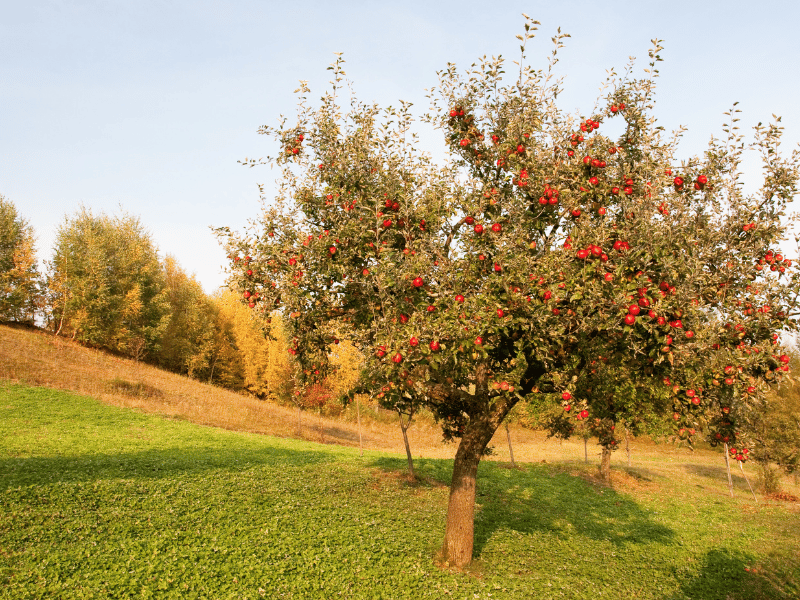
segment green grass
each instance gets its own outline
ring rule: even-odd
[[[799,512],[781,505],[758,506],[697,490],[697,486],[650,476],[651,481],[618,492],[592,484],[577,467],[536,464],[513,470],[497,463],[483,463],[480,472],[474,567],[464,574],[435,567],[434,558],[442,538],[451,460],[417,460],[423,483],[412,487],[401,478],[405,458],[303,442],[220,430],[102,405],[93,399],[52,390],[0,384],[0,598],[546,598],[756,599],[800,597]]]

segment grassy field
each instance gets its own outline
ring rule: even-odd
[[[796,504],[748,500],[738,481],[736,498],[729,498],[720,484],[720,468],[696,455],[681,454],[615,471],[615,489],[598,486],[591,477],[594,468],[578,462],[534,463],[514,469],[502,461],[484,462],[480,469],[475,564],[468,572],[452,572],[435,565],[435,555],[442,538],[451,460],[436,458],[417,459],[421,482],[411,486],[402,475],[405,461],[401,455],[370,451],[359,457],[358,449],[219,429],[104,404],[95,399],[55,390],[0,382],[0,598],[570,598],[743,599],[800,597],[800,513]]]

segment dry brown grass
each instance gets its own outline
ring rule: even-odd
[[[350,409],[348,418],[326,418],[305,412],[302,417],[302,435],[297,434],[297,410],[242,395],[130,360],[110,355],[40,331],[1,325],[0,330],[0,379],[72,391],[94,397],[110,405],[132,408],[215,427],[283,437],[302,437],[309,440],[358,447],[358,430]],[[662,476],[693,480],[713,493],[727,494],[727,481],[724,471],[724,462],[719,452],[701,449],[694,451],[641,439],[631,441],[632,467],[627,469],[624,450],[615,453],[612,462],[617,472],[614,484],[632,491],[646,487]],[[579,439],[562,442],[546,438],[545,433],[510,426],[515,459],[522,463],[538,462],[559,463],[572,470],[585,471],[583,441]],[[396,419],[385,414],[375,420],[367,417],[377,409],[364,407],[362,435],[365,449],[404,454],[403,442]],[[457,445],[442,443],[440,430],[431,422],[420,418],[408,431],[414,457],[453,458]],[[495,452],[489,459],[508,463],[510,459],[505,429],[500,427],[492,443]],[[746,483],[737,469],[733,472],[737,493],[749,494]],[[800,494],[800,485],[785,477],[780,487],[796,495]],[[590,464],[598,464],[600,449],[590,440],[588,451]],[[756,472],[748,465],[747,476],[754,482]]]
[[[131,360],[111,355],[40,331],[2,325],[0,329],[0,378],[40,386],[72,391],[91,396],[111,405],[137,409],[210,426],[282,437],[299,437],[320,442],[358,446],[358,426],[344,419],[325,418],[311,413],[302,413],[302,435],[298,436],[298,414],[296,409],[256,399]],[[394,452],[404,452],[398,426],[370,419],[364,416],[362,436],[365,448]],[[419,424],[410,430],[414,452],[424,456],[453,457],[455,446],[442,444],[440,433],[432,427]]]

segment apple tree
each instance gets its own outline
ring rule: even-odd
[[[781,329],[794,329],[799,283],[795,268],[776,253],[788,225],[786,206],[796,193],[799,155],[781,156],[779,124],[757,127],[754,145],[764,155],[764,185],[756,195],[743,195],[737,169],[744,151],[733,113],[724,138],[713,138],[704,156],[680,160],[676,155],[679,136],[668,136],[652,115],[660,47],[656,42],[644,77],[611,75],[601,98],[581,116],[566,113],[556,104],[562,84],[553,74],[564,35],[558,33],[549,63],[539,70],[525,62],[525,45],[538,24],[526,21],[519,74],[506,84],[503,58],[481,59],[463,75],[451,64],[439,74],[440,84],[431,91],[431,112],[423,118],[442,131],[451,159],[441,167],[417,147],[409,104],[384,110],[340,97],[347,87],[341,58],[332,65],[333,85],[316,107],[308,102],[309,87],[301,82],[297,120],[260,129],[277,140],[278,154],[265,161],[281,168],[280,186],[252,229],[242,234],[217,229],[232,259],[229,285],[266,321],[276,308],[287,317],[289,348],[298,379],[309,387],[330,373],[329,347],[343,329],[369,360],[362,383],[382,392],[384,404],[426,405],[440,421],[445,438],[457,439],[442,560],[460,567],[472,562],[477,467],[495,432],[516,404],[546,397],[575,406],[567,418],[579,413],[608,424],[600,444],[612,444],[614,408],[607,393],[594,391],[604,369],[669,393],[641,395],[647,409],[673,421],[675,428],[720,427],[712,419],[728,401],[756,402],[783,373],[773,337]],[[763,310],[742,315],[748,303]]]

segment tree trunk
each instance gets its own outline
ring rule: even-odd
[[[398,412],[400,419],[400,424],[407,456],[410,481],[415,481],[415,475],[413,467],[413,460],[407,435],[407,431],[411,423],[412,414],[408,415],[408,421],[404,423],[403,418],[403,413],[399,411]]]
[[[477,469],[486,447],[491,440],[506,411],[504,413],[483,419],[471,420],[461,440],[454,460],[453,473],[450,491],[445,538],[442,550],[442,561],[452,566],[465,567],[471,563],[474,543],[474,513],[476,493],[476,481]]]
[[[215,354],[212,360],[209,381],[208,383],[211,384],[213,383],[213,375],[217,356]]]
[[[506,421],[505,426],[505,427],[507,435],[507,439],[509,448],[510,456],[512,467],[516,467],[515,462],[513,451],[513,450],[508,423]]]
[[[611,459],[611,449],[605,446],[602,447],[601,461],[599,469],[601,478],[606,484],[611,484],[610,457]]]
[[[300,406],[298,406],[298,410],[297,429],[297,435],[302,438],[301,419],[301,414],[302,410]]]

